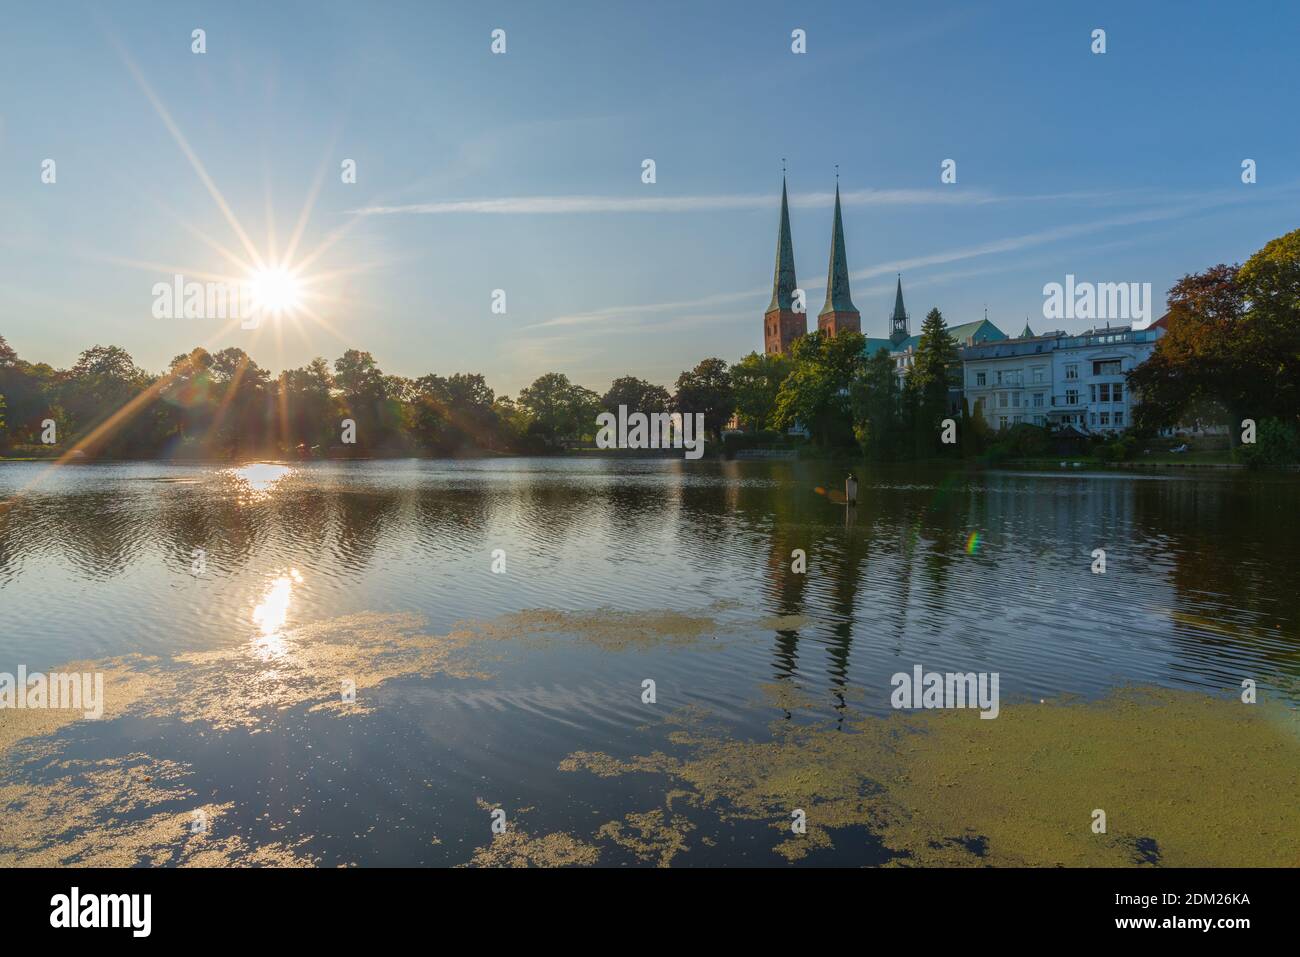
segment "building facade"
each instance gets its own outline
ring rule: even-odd
[[[890,353],[901,387],[913,363],[920,340],[920,335],[911,335],[909,331],[909,316],[904,305],[900,274],[897,281],[894,310],[889,320],[890,338],[867,338],[863,353],[869,358],[883,348]],[[978,345],[1007,339],[1007,335],[986,317],[984,319],[949,327],[948,333],[958,347]],[[959,406],[961,400],[958,394],[957,401]]]
[[[1046,427],[1072,426],[1082,432],[1114,433],[1129,428],[1136,403],[1124,376],[1149,356],[1165,329],[1152,327],[1140,330],[1120,326],[1093,329],[1077,335],[1054,332],[1034,336],[1028,326],[1020,337],[961,348],[964,395],[971,415],[981,417],[993,430],[1004,429],[1023,423]]]

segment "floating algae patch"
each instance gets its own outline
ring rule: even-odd
[[[8,752],[13,745],[22,740],[50,734],[69,724],[80,721],[106,721],[126,713],[138,702],[158,692],[161,684],[153,675],[138,666],[147,659],[118,659],[108,662],[75,662],[64,665],[53,671],[76,676],[87,674],[102,674],[102,716],[86,718],[88,703],[82,700],[84,707],[6,708],[0,709],[0,755]]]
[[[601,826],[596,833],[597,837],[630,851],[641,862],[652,863],[659,867],[668,867],[677,855],[688,850],[687,835],[696,828],[688,819],[658,808],[643,812],[628,813],[622,821],[611,821]]]
[[[304,865],[315,861],[300,855],[294,845],[279,843],[252,846],[237,834],[222,834],[221,820],[234,804],[195,804],[195,792],[185,783],[190,771],[182,764],[135,753],[100,761],[61,761],[57,780],[35,784],[7,773],[0,780],[0,866],[153,866]],[[202,812],[206,827],[197,833],[191,828],[195,811]],[[45,749],[30,749],[34,755]]]
[[[146,716],[206,722],[218,729],[259,726],[267,713],[307,704],[310,711],[329,710],[344,713],[364,713],[369,710],[365,691],[393,678],[420,675],[446,674],[458,677],[489,677],[472,659],[473,636],[464,632],[433,636],[424,631],[424,620],[417,615],[364,613],[313,623],[242,646],[177,656],[176,668],[166,672],[174,683],[172,693],[154,701]],[[342,702],[342,681],[352,681],[357,693],[355,702]]]
[[[485,662],[503,657],[509,642],[541,642],[574,638],[606,650],[690,644],[725,630],[713,617],[672,612],[623,612],[606,609],[576,612],[532,609],[480,621],[458,622],[447,634],[429,634],[419,615],[362,613],[325,620],[213,650],[181,654],[168,661],[137,656],[65,665],[58,671],[104,673],[104,720],[130,713],[149,718],[209,723],[218,730],[260,726],[268,714],[305,704],[310,710],[355,714],[368,712],[372,706],[364,692],[394,678],[436,675],[482,679],[494,677]],[[79,709],[4,709],[0,709],[0,754],[20,740],[52,733],[83,716]],[[345,703],[341,693],[344,680],[354,683],[357,700]]]
[[[598,862],[600,855],[598,848],[567,833],[559,832],[536,836],[521,828],[517,823],[511,822],[503,833],[494,834],[490,842],[476,849],[470,860],[462,867],[506,867],[515,868],[538,867],[590,866]],[[498,807],[480,798],[476,800],[481,810],[490,811]],[[526,815],[533,808],[521,808],[515,811],[516,818]]]
[[[720,626],[713,617],[664,611],[646,611],[628,612],[605,609],[578,612],[536,609],[528,609],[486,622],[473,623],[470,627],[485,637],[513,639],[573,638],[609,651],[662,645],[688,645],[717,634]]]
[[[1193,693],[1153,689],[1126,689],[1096,703],[1006,705],[997,720],[981,720],[971,711],[927,712],[856,718],[840,730],[828,724],[778,727],[769,741],[735,741],[714,729],[674,731],[670,736],[682,756],[660,752],[623,761],[587,751],[570,755],[559,768],[606,776],[642,772],[665,775],[688,792],[688,801],[721,817],[769,822],[780,839],[774,850],[792,861],[813,850],[833,846],[838,833],[865,826],[901,864],[1071,866],[1162,864],[1170,866],[1293,866],[1300,862],[1300,730],[1296,713],[1276,705],[1253,705]],[[798,807],[807,813],[807,834],[791,835],[789,814]],[[1093,809],[1106,811],[1107,834],[1092,833]]]

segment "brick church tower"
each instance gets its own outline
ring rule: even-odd
[[[840,195],[837,181],[836,190],[832,238],[825,304],[818,316],[818,328],[832,336],[841,331],[861,332],[860,315],[851,299],[841,212]]]
[[[764,317],[764,341],[766,354],[786,354],[794,340],[807,333],[806,306],[796,313],[795,307],[800,304],[795,301],[796,283],[786,185],[783,177],[781,213],[775,264],[772,298]]]

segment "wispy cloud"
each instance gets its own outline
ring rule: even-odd
[[[722,194],[693,196],[538,196],[454,201],[366,207],[353,211],[360,215],[440,215],[457,214],[522,215],[644,213],[685,213],[736,210],[755,210],[775,208],[780,196],[753,194]],[[992,194],[979,190],[905,189],[901,190],[858,190],[841,192],[842,204],[852,206],[929,205],[977,205],[1002,201]],[[793,194],[790,198],[790,205],[797,208],[826,208],[834,202],[834,192]]]
[[[883,275],[1010,253],[1114,229],[1174,219],[1199,210],[1192,207],[1178,206],[1148,210],[1085,223],[1071,224],[915,257],[882,263],[850,273],[853,280],[869,280]],[[717,294],[695,299],[610,307],[559,316],[524,327],[523,331],[548,330],[599,323],[617,317],[628,317],[713,308],[730,303],[754,299],[771,291],[769,285],[731,293]],[[809,302],[815,301],[815,293],[825,287],[823,282],[801,284],[809,294]]]

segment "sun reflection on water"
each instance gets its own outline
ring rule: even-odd
[[[260,462],[225,470],[224,474],[234,480],[249,498],[258,499],[266,497],[276,484],[294,470],[290,466],[276,463]]]
[[[286,651],[283,630],[288,617],[294,585],[303,584],[303,575],[295,568],[291,568],[287,573],[274,579],[258,604],[253,607],[252,620],[261,633],[253,639],[256,649],[260,656],[268,658],[281,657]]]

